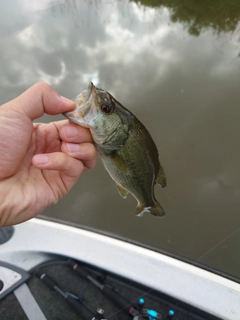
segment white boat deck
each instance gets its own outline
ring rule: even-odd
[[[0,247],[0,260],[14,264],[26,270],[30,269],[37,264],[47,259],[49,253],[63,255],[86,262],[135,281],[162,292],[222,319],[236,320],[240,320],[240,285],[232,281],[202,269],[178,260],[150,250],[96,233],[65,225],[40,219],[32,219],[31,221],[18,225],[14,227],[15,231],[13,237],[7,242]]]

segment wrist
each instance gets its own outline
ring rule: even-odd
[[[0,200],[0,227],[8,226],[16,224],[22,222],[23,214],[24,212],[28,211],[29,206],[26,197],[25,199],[17,187],[8,188],[5,183],[0,181],[0,195],[1,193]]]

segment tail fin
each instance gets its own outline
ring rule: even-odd
[[[163,217],[165,214],[164,210],[158,202],[156,202],[153,206],[149,207],[145,207],[139,203],[136,209],[136,216],[138,216],[140,217],[146,212],[158,217]]]

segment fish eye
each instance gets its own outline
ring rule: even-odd
[[[107,103],[103,103],[101,106],[101,111],[104,113],[109,114],[112,110],[112,106],[111,105]]]

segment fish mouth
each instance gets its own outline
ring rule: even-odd
[[[90,115],[92,107],[92,103],[96,95],[96,87],[92,84],[94,83],[90,82],[88,88],[82,92],[75,98],[73,100],[76,104],[76,108],[72,111],[63,113],[64,116],[70,120],[80,125],[85,127],[89,127],[88,121],[91,115]]]

